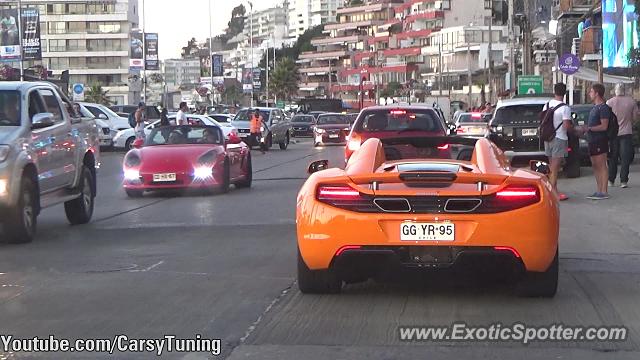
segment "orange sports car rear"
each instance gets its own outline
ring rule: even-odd
[[[369,139],[353,154],[345,169],[327,169],[313,173],[301,189],[297,198],[298,283],[302,292],[316,293],[340,291],[343,282],[363,281],[373,276],[384,266],[437,270],[475,261],[501,261],[511,264],[513,271],[520,274],[517,288],[520,294],[528,296],[554,296],[557,287],[559,215],[558,201],[545,175],[526,169],[511,169],[500,150],[486,139],[423,138],[405,139]],[[471,161],[431,158],[430,154],[439,154],[438,148],[445,145],[473,150]]]

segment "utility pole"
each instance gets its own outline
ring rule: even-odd
[[[18,0],[17,18],[18,26],[19,40],[20,58],[19,63],[20,77],[20,81],[24,81],[24,64],[23,53],[24,55],[23,46],[23,42],[22,19],[22,1]]]
[[[472,92],[473,83],[472,78],[472,68],[471,70],[472,62],[471,50],[470,48],[471,46],[470,37],[467,37],[465,33],[465,39],[467,42],[467,47],[468,69],[468,100],[470,105],[471,105],[473,101]],[[467,30],[471,32],[471,29]]]
[[[210,34],[209,41],[209,59],[211,66],[210,65],[211,85],[211,104],[213,107],[214,103],[214,83],[213,79],[214,75],[213,70],[213,61],[212,54],[213,56],[212,47],[212,26],[211,5],[211,0],[208,1],[209,9],[209,36]]]
[[[332,66],[332,61],[333,60],[329,59],[329,98],[333,98],[333,95],[331,90],[332,86],[332,71],[331,64]]]
[[[146,104],[147,100],[147,87],[146,66],[146,35],[145,37],[146,31],[146,20],[145,22],[146,15],[145,6],[145,2],[146,1],[142,0],[142,13],[143,17],[142,26],[143,50],[143,87],[144,101]]]
[[[253,6],[252,2],[249,1],[250,9],[250,37],[251,59],[251,76],[250,74],[251,82],[251,107],[255,106],[254,105],[254,84],[253,73],[254,59],[253,38]]]
[[[267,44],[266,55],[266,98],[267,106],[269,106],[269,47]]]
[[[493,0],[490,0],[488,4],[484,3],[489,6],[490,12],[490,19],[488,27],[489,34],[488,49],[488,73],[487,80],[489,88],[489,93],[488,102],[493,103],[493,72],[492,49],[493,38],[492,31],[492,27],[494,19]]]
[[[514,52],[515,44],[514,18],[514,0],[508,0],[508,23],[509,45],[509,61],[510,83],[510,90],[515,92],[516,86],[516,71],[515,56]]]
[[[443,48],[442,44],[443,38],[442,34],[440,31],[439,44],[439,50],[438,65],[439,85],[438,87],[439,91],[439,95],[442,96],[443,94],[443,73],[442,75],[443,66],[442,61],[443,63],[443,54],[442,56]]]

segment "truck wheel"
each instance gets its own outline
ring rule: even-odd
[[[284,141],[279,143],[279,146],[281,150],[286,150],[290,142],[290,140],[289,133],[286,133]]]
[[[323,270],[309,270],[298,249],[297,260],[297,280],[299,289],[302,293],[309,294],[335,294],[340,293],[342,286],[342,282],[331,269]]]
[[[36,207],[36,202],[37,196],[36,191],[36,187],[32,179],[24,177],[21,181],[20,193],[17,205],[15,209],[11,209],[8,214],[7,219],[4,223],[5,230],[7,238],[7,242],[12,244],[27,243],[32,241],[35,235],[37,222]]]
[[[248,153],[246,163],[247,173],[245,179],[238,182],[234,185],[238,188],[250,188],[252,184],[252,172],[253,174],[251,155],[249,154]]]
[[[66,216],[69,222],[73,225],[87,224],[91,219],[93,214],[95,195],[93,189],[93,174],[85,165],[82,170],[80,182],[80,196],[73,200],[64,203]]]
[[[558,249],[554,258],[550,266],[546,271],[541,273],[537,272],[529,272],[525,273],[523,278],[516,284],[516,294],[522,297],[541,297],[550,298],[554,297],[557,291],[559,266],[559,262]]]

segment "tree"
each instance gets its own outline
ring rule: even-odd
[[[228,27],[226,31],[226,35],[227,35],[229,39],[234,37],[244,31],[245,19],[246,11],[245,6],[241,4],[233,9],[231,19],[228,23]]]
[[[295,62],[289,58],[282,58],[277,64],[275,70],[271,73],[270,82],[270,91],[278,96],[278,98],[283,99],[290,100],[293,95],[297,94],[299,87],[300,76]]]
[[[102,84],[98,83],[93,85],[87,89],[86,100],[87,102],[105,105],[106,106],[112,105],[112,101],[108,96],[108,90],[104,90],[101,85]]]
[[[193,56],[197,56],[199,52],[199,47],[195,38],[191,38],[188,42],[187,46],[182,48],[182,52],[181,54],[182,58],[188,58]]]

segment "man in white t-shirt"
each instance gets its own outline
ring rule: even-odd
[[[553,186],[561,202],[569,198],[564,194],[558,192],[557,185],[558,174],[563,161],[568,155],[568,132],[573,126],[572,121],[571,110],[568,104],[557,108],[554,113],[554,119],[553,123],[556,130],[556,135],[554,139],[550,141],[545,141],[545,151],[550,163],[550,172],[549,179]],[[554,99],[549,102],[543,109],[545,111],[549,108],[554,109],[559,105],[564,103],[564,99],[567,89],[565,83],[557,83],[554,87]]]
[[[179,106],[180,106],[179,110],[176,115],[176,125],[180,126],[181,125],[188,125],[188,121],[187,117],[188,107],[186,102],[181,102]]]

